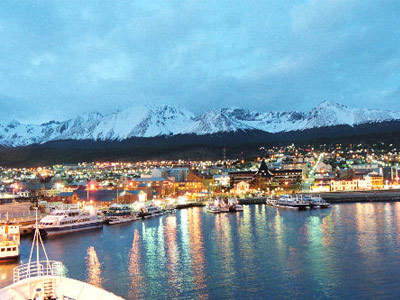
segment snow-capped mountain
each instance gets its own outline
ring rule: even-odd
[[[150,137],[160,135],[182,134],[186,133],[205,134],[251,129],[256,129],[272,133],[343,124],[351,125],[400,119],[400,112],[395,112],[373,109],[350,108],[344,105],[328,101],[324,101],[308,112],[257,112],[239,108],[221,108],[209,110],[198,116],[184,108],[165,105],[161,106],[136,106],[105,115],[97,112],[86,113],[69,120],[60,122],[52,121],[39,125],[23,124],[16,120],[4,125],[0,125],[0,145],[11,146],[28,145],[34,143],[42,143],[54,140],[74,139],[111,140],[121,140],[132,137]]]

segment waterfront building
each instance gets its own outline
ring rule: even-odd
[[[248,193],[255,191],[254,190],[250,188],[250,184],[244,181],[242,181],[238,183],[230,190],[231,195],[232,194],[240,195]]]
[[[358,190],[359,179],[350,179],[338,180],[332,179],[330,182],[330,189],[332,192],[339,191],[353,191]]]
[[[147,200],[147,193],[146,193],[142,190],[125,190],[121,192],[119,196],[118,203],[127,204],[137,202],[137,201],[142,202],[146,202]]]
[[[264,159],[260,165],[259,169],[256,171],[250,171],[230,172],[230,182],[232,189],[240,182],[245,182],[249,184],[256,189],[261,188],[259,189],[265,190],[268,186],[272,184],[283,187],[288,188],[293,187],[301,183],[303,175],[303,171],[300,169],[290,169],[286,170],[282,169],[269,169]]]

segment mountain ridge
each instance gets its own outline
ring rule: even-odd
[[[41,144],[52,141],[61,140],[70,140],[119,141],[135,137],[152,137],[165,135],[190,134],[202,135],[223,132],[233,132],[243,130],[258,130],[270,133],[286,132],[330,126],[343,125],[353,126],[362,124],[395,120],[400,120],[400,112],[375,109],[351,108],[339,103],[325,100],[307,112],[290,111],[284,112],[273,111],[263,112],[253,111],[242,108],[217,108],[211,109],[198,116],[181,106],[159,105],[143,105],[128,108],[104,115],[99,112],[87,112],[65,121],[50,121],[39,125],[27,124],[14,120],[4,125],[0,124],[0,145],[11,147],[26,146],[32,144]]]

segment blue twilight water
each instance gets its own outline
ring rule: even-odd
[[[400,203],[364,203],[335,205],[326,211],[317,209],[305,211],[281,210],[263,205],[245,206],[243,213],[211,215],[199,208],[181,210],[173,214],[123,225],[106,226],[101,230],[49,238],[44,241],[50,259],[64,261],[69,276],[104,288],[128,299],[208,299],[258,299],[262,298],[279,299],[355,299],[400,298]],[[11,282],[11,266],[0,266],[1,286]],[[27,263],[31,239],[23,239],[21,246],[21,260]]]

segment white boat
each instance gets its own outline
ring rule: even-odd
[[[308,208],[309,206],[309,204],[300,197],[295,196],[283,195],[276,201],[275,207],[284,208],[291,208],[295,209],[304,210]]]
[[[237,198],[229,198],[228,201],[228,205],[229,211],[234,212],[244,211],[243,210],[243,206],[238,203]]]
[[[0,263],[5,262],[9,262],[13,261],[18,260],[19,256],[20,234],[20,230],[18,225],[12,225],[7,224],[3,225],[0,225]]]
[[[136,213],[134,213],[130,207],[126,205],[114,204],[112,204],[109,208],[107,212],[105,212],[105,222],[110,225],[120,224],[134,221],[139,219],[139,218]]]
[[[163,215],[164,213],[158,206],[154,205],[148,205],[141,208],[139,213],[138,214],[139,217],[144,218],[149,218],[151,217]]]
[[[28,263],[20,265],[14,268],[13,273],[13,284],[10,285],[0,290],[0,299],[3,300],[68,300],[124,300],[124,299],[112,293],[84,282],[65,277],[65,269],[62,262],[49,260],[40,235],[37,220],[36,222],[34,237]],[[45,256],[45,260],[40,260],[39,255],[39,244],[41,245]],[[36,246],[36,260],[32,260],[32,255],[35,249]]]
[[[276,206],[277,202],[277,199],[272,197],[270,197],[266,200],[266,204],[272,206]]]
[[[97,213],[93,211],[91,212],[83,210],[76,208],[71,208],[67,210],[56,210],[52,212],[41,220],[38,225],[41,234],[49,236],[53,235],[57,235],[79,231],[102,228],[103,224],[103,219],[97,215]]]
[[[315,207],[324,208],[328,208],[330,207],[330,203],[326,202],[322,197],[318,196],[317,197],[313,197],[311,201],[312,205]]]
[[[214,203],[213,203],[209,201],[206,205],[205,208],[207,212],[217,214],[215,213],[220,213],[219,207],[218,206],[218,202],[217,205],[215,200]]]
[[[309,204],[310,208],[329,208],[330,206],[330,204],[324,200],[321,196],[315,196],[305,195],[301,197],[303,198],[302,199]]]
[[[218,208],[221,213],[225,213],[230,211],[228,204],[227,205],[223,199],[218,199],[216,200],[215,200],[217,204],[216,204]]]

